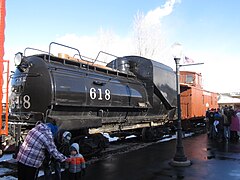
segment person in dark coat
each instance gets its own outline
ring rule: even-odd
[[[216,134],[215,138],[220,142],[222,141],[224,136],[223,133],[224,132],[223,129],[223,117],[221,113],[220,109],[217,109],[217,110],[214,115],[214,127]]]
[[[215,134],[214,131],[215,133],[214,128],[214,124],[213,126],[214,122],[214,119],[215,109],[212,108],[207,114],[206,113],[208,120],[209,118],[209,138],[213,139],[211,138],[213,138]]]
[[[232,116],[234,115],[234,111],[231,110],[231,107],[228,108],[226,105],[223,109],[223,114],[222,112],[223,117],[224,135],[225,140],[227,143],[230,139],[230,128]]]
[[[57,148],[59,152],[66,156],[69,156],[69,151],[71,136],[72,136],[70,132],[62,129],[60,129],[56,134],[54,138],[54,141]],[[49,156],[48,155],[43,166],[45,179],[47,180],[51,180],[52,176],[52,168],[55,172],[55,180],[60,180],[62,179],[61,174],[61,162],[60,162],[53,158]]]
[[[239,139],[238,132],[240,132],[240,112],[239,110],[235,110],[234,115],[235,116],[232,116],[230,127],[231,135],[231,140],[235,142],[237,142]]]

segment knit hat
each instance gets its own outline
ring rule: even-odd
[[[57,125],[53,125],[52,123],[46,123],[46,124],[51,131],[54,136],[55,134],[58,130],[58,129]]]
[[[70,132],[69,131],[65,131],[62,136],[62,141],[65,142],[69,142],[71,140],[71,136],[72,136]]]

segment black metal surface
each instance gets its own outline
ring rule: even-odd
[[[116,59],[105,68],[101,66],[96,66],[88,63],[55,57],[44,54],[26,57],[24,59],[25,64],[24,69],[20,65],[13,76],[12,81],[11,110],[11,114],[20,115],[21,119],[30,120],[37,120],[31,117],[36,114],[45,116],[48,115],[56,118],[60,126],[66,129],[74,129],[86,127],[98,127],[102,126],[103,118],[105,123],[112,123],[121,122],[122,119],[129,120],[128,124],[136,124],[131,119],[138,117],[136,123],[149,121],[153,121],[153,117],[159,116],[166,122],[166,116],[173,113],[176,101],[175,91],[175,87],[171,82],[175,80],[173,70],[167,66],[142,57],[132,56]],[[120,69],[111,69],[107,67],[117,64]],[[114,118],[114,122],[110,121]]]
[[[176,95],[175,72],[169,67],[161,63],[152,60],[137,56],[127,56],[120,58],[118,58],[107,65],[109,67],[114,67],[119,70],[123,70],[128,73],[129,72],[133,73],[140,80],[144,83],[148,96],[148,100],[152,107],[148,111],[148,115],[153,115],[168,114],[170,109],[174,109],[177,104]]]

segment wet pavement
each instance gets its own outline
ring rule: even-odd
[[[229,143],[222,142],[218,142],[208,139],[207,134],[200,134],[200,135],[189,137],[183,139],[184,151],[186,156],[192,163],[192,165],[187,167],[173,167],[169,164],[174,156],[176,149],[176,140],[166,141],[168,142],[155,143],[147,147],[129,152],[110,156],[107,158],[88,165],[86,171],[86,175],[81,179],[88,180],[161,180],[171,180],[175,179],[198,180],[240,180],[240,142],[236,143],[228,142]],[[64,179],[69,179],[64,175],[63,173]]]

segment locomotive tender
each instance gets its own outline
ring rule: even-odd
[[[53,42],[49,44],[49,52],[45,52],[38,50],[42,53],[25,57],[26,50],[36,50],[32,48],[27,48],[23,53],[17,53],[15,57],[16,70],[12,76],[11,85],[10,108],[10,116],[9,121],[14,121],[14,123],[24,123],[28,125],[33,125],[38,121],[47,117],[55,118],[57,125],[62,129],[70,130],[75,136],[79,136],[80,132],[86,132],[91,134],[101,132],[118,132],[126,130],[136,130],[146,138],[150,133],[152,139],[152,127],[162,125],[175,118],[176,104],[176,89],[175,72],[169,67],[161,63],[152,60],[137,56],[133,56],[115,57],[111,62],[104,66],[97,63],[98,59],[91,61],[83,57],[77,49],[64,45]],[[65,55],[61,57],[51,55],[51,47],[54,45],[61,46],[75,50],[78,52],[79,59]]]

